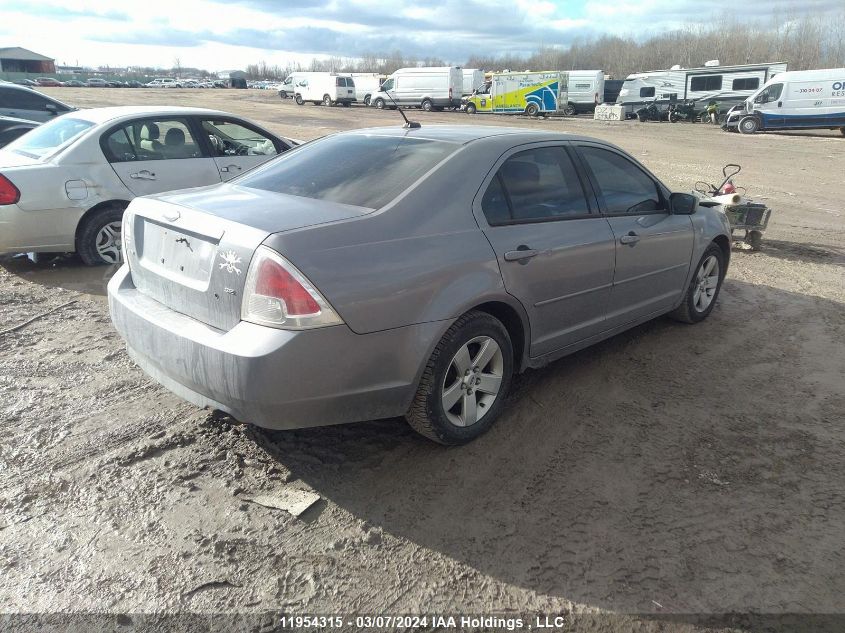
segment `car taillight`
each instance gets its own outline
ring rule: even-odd
[[[17,203],[20,198],[20,192],[14,184],[7,178],[0,173],[0,205],[8,205]]]
[[[242,305],[242,320],[258,324],[285,329],[305,329],[335,325],[343,323],[339,316],[314,286],[291,263],[270,248],[260,246],[256,251],[247,273]]]

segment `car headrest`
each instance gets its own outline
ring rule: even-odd
[[[181,129],[177,128],[172,128],[167,131],[165,138],[165,146],[179,146],[185,144],[185,134]]]
[[[147,123],[142,126],[140,134],[142,140],[149,140],[147,141],[157,140],[160,136],[160,130],[158,125],[154,123]]]

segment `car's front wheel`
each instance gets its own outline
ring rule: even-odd
[[[102,209],[89,217],[81,228],[78,235],[77,249],[81,258],[86,265],[120,264],[123,259],[122,253],[121,232],[122,220],[124,208],[114,206]]]
[[[433,352],[424,371],[414,399],[406,418],[411,427],[424,436],[440,444],[455,445],[467,443],[489,430],[501,412],[511,381],[513,370],[513,346],[507,330],[499,320],[487,313],[472,311],[459,318],[447,331]]]
[[[688,323],[697,323],[705,319],[714,308],[725,274],[725,256],[721,248],[716,244],[711,244],[702,256],[690,283],[683,301],[670,315],[677,320]]]

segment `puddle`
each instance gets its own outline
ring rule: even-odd
[[[8,258],[0,258],[0,266],[12,274],[26,281],[47,287],[62,288],[79,292],[94,296],[105,297],[107,283],[120,266],[115,265],[103,266],[86,266],[75,256],[64,255],[52,258],[48,260],[35,262],[24,254]]]

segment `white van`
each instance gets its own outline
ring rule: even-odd
[[[776,75],[743,103],[731,109],[723,125],[725,129],[750,134],[760,131],[798,129],[839,129],[845,136],[845,68],[782,72]]]
[[[484,85],[485,81],[485,75],[483,70],[477,69],[463,69],[462,74],[463,72],[462,96],[471,95],[474,90]]]
[[[602,102],[604,95],[604,72],[600,70],[574,70],[568,72],[568,102],[563,111],[567,116],[585,112],[591,113],[595,110],[595,106]]]
[[[381,75],[377,73],[351,73],[350,75],[354,81],[355,87],[355,98],[357,103],[362,103],[369,107],[373,95],[378,92],[381,84]]]
[[[311,102],[317,105],[321,103],[326,106],[331,106],[339,103],[344,106],[348,106],[355,101],[355,83],[351,76],[324,72],[313,72],[309,73],[293,73],[293,96],[297,105],[302,105],[306,102]]]
[[[456,107],[460,105],[463,86],[463,74],[460,67],[447,66],[441,67],[403,68],[393,73],[382,85],[378,93],[372,96],[371,104],[378,108],[393,107],[397,104],[403,106],[419,107],[427,111],[441,110],[445,107]]]

